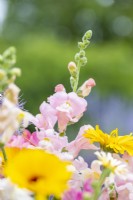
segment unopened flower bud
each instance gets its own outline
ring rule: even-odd
[[[81,58],[80,57],[80,61],[82,66],[86,65],[87,61],[87,58],[85,57]]]
[[[80,52],[80,57],[85,57],[85,52],[86,51],[82,50]]]
[[[88,30],[85,34],[85,36],[88,38],[86,39],[91,39],[92,35],[92,31],[90,30]]]
[[[19,76],[21,75],[21,69],[19,68],[14,68],[13,69],[12,68],[10,72],[12,75]]]
[[[53,91],[58,92],[66,91],[64,86],[62,84],[58,84],[55,88],[56,89]]]
[[[80,59],[80,54],[78,53],[77,52],[75,56],[75,60],[77,63]]]
[[[9,47],[5,52],[4,50],[3,57],[9,59],[12,55],[16,54],[16,50],[15,47]]]
[[[80,49],[84,49],[84,46],[83,42],[78,42],[78,48]]]
[[[68,69],[71,75],[72,75],[77,71],[77,67],[75,63],[76,62],[70,62],[68,65]]]
[[[85,48],[87,48],[87,47],[90,43],[90,41],[89,40],[85,40],[84,43]]]
[[[91,88],[95,86],[96,84],[94,79],[91,78],[89,79],[83,83],[83,85],[77,90],[79,91],[81,96],[85,97],[88,96],[91,91]]]
[[[5,79],[6,73],[3,69],[0,69],[0,79],[1,81],[4,77]]]
[[[71,76],[70,79],[70,83],[72,88],[73,88],[76,80],[75,79],[75,78]]]

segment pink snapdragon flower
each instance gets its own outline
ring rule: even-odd
[[[75,158],[78,154],[79,154],[80,150],[85,149],[89,149],[98,150],[98,148],[94,145],[89,142],[88,139],[87,139],[84,137],[83,136],[84,132],[90,128],[94,128],[93,127],[89,125],[85,125],[81,127],[77,136],[74,141],[70,142],[67,147],[67,150],[72,153]]]
[[[52,129],[54,126],[57,120],[56,111],[55,109],[50,106],[52,105],[50,105],[44,101],[40,106],[40,111],[41,113],[36,115],[36,118],[33,119],[32,122],[37,128],[46,130],[48,129]]]
[[[67,94],[65,91],[60,91],[62,92],[57,92],[53,95],[48,98],[48,100],[53,109],[55,109],[57,111],[58,125],[59,131],[61,132],[65,131],[66,128],[69,122],[73,122],[72,123],[76,122],[80,119],[83,114],[83,113],[86,109],[87,105],[87,101],[84,99],[78,96],[76,93],[72,92]]]
[[[68,144],[68,140],[67,136],[60,136],[60,134],[59,133],[54,131],[54,129],[49,129],[47,130],[37,131],[36,133],[39,140],[39,144],[38,142],[39,147],[43,148],[44,149],[50,151],[50,152],[55,154],[58,155],[61,153],[62,153],[64,147],[65,148]]]
[[[24,148],[32,148],[37,147],[39,140],[37,137],[36,133],[35,132],[31,134],[28,130],[24,130],[23,134],[21,135],[13,135],[11,139],[7,144],[7,146],[11,147]]]
[[[84,200],[86,196],[87,197],[89,197],[87,198],[91,197],[92,193],[93,193],[93,189],[91,185],[91,183],[92,183],[90,179],[88,179],[84,184],[83,188],[82,190],[78,189],[80,190],[72,188],[70,190],[66,191],[63,197],[63,200]]]
[[[127,200],[133,200],[133,183],[129,182],[126,183],[118,187],[116,187],[116,188],[118,195],[118,200],[126,199]]]
[[[83,196],[82,191],[78,190],[71,188],[73,189],[71,189],[65,193],[62,199],[63,200],[83,200]]]
[[[69,182],[69,184],[70,188],[74,188],[80,190],[82,188],[83,188],[85,181],[89,178],[91,178],[92,171],[89,167],[88,169],[88,165],[80,155],[78,158],[73,161],[73,165],[75,168],[72,179]]]

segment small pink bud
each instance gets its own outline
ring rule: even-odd
[[[66,91],[64,86],[62,85],[64,84],[58,84],[55,88],[55,90],[53,91],[57,92]]]
[[[89,79],[83,83],[83,84],[79,89],[80,92],[83,97],[84,97],[88,96],[91,91],[91,88],[95,86],[96,84],[94,79],[91,78]]]
[[[87,80],[86,83],[86,87],[94,87],[96,84],[94,79],[91,78]]]

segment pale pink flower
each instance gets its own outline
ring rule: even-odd
[[[82,200],[86,199],[83,197],[89,197],[87,198],[91,197],[91,196],[93,192],[92,185],[91,187],[92,182],[89,178],[87,181],[86,180],[83,186],[83,187],[82,191],[81,189],[76,189],[72,188],[64,193],[63,200]]]
[[[8,143],[7,146],[13,147],[24,148],[24,147],[26,148],[33,147],[37,147],[39,141],[37,137],[36,133],[32,133],[32,134],[27,130],[25,130],[22,135],[13,135],[11,139]]]
[[[88,168],[88,165],[80,155],[78,158],[73,161],[73,165],[75,168],[75,172],[74,170],[73,176],[71,180],[69,182],[70,187],[73,188],[78,189],[83,188],[84,182],[88,179],[90,178],[90,174],[92,173],[90,168]]]
[[[64,150],[62,149],[66,147],[68,143],[68,139],[67,136],[60,136],[59,133],[55,132],[54,129],[47,129],[49,130],[42,131],[38,131],[36,132],[37,136],[40,141],[39,142],[39,146],[46,150],[48,150],[53,153],[57,154],[62,152]]]
[[[133,172],[133,156],[131,156],[127,153],[124,153],[124,155],[122,157],[125,162],[128,163],[128,170],[131,172]]]
[[[49,105],[49,104],[44,101],[40,106],[40,111],[42,113],[35,116],[37,117],[32,120],[32,123],[36,125],[37,128],[46,130],[47,129],[52,129],[54,126],[57,120],[56,114],[56,110]]]
[[[118,195],[118,200],[123,200],[124,199],[129,200],[133,200],[133,183],[129,183],[131,182],[127,183],[126,183],[118,187],[116,187],[116,188]]]
[[[61,132],[65,131],[66,128],[68,123],[71,122],[76,122],[80,119],[83,114],[83,113],[86,109],[87,105],[87,101],[84,99],[80,97],[75,93],[73,92],[67,94],[66,92],[58,92],[48,98],[48,102],[49,101],[51,106],[55,109],[56,109],[57,113],[58,123],[59,131]]]
[[[80,150],[85,149],[89,149],[98,150],[98,148],[94,145],[89,142],[89,140],[84,137],[83,138],[83,134],[86,132],[84,131],[90,129],[88,128],[93,128],[93,127],[89,125],[85,125],[81,127],[77,136],[74,141],[70,142],[67,147],[68,151],[72,153],[75,158],[78,154],[79,154]]]
[[[100,200],[110,200],[109,193],[109,192],[107,188],[103,188],[101,192],[101,194],[99,198],[97,199]],[[122,199],[121,198],[121,200],[122,200]]]
[[[65,192],[63,197],[62,200],[83,200],[83,196],[82,191],[78,190],[71,188],[73,189],[68,190],[70,191]]]
[[[84,161],[83,157],[79,156],[77,160],[76,158],[73,162],[74,165],[79,172],[79,170],[83,170],[87,168],[88,168],[88,164]]]

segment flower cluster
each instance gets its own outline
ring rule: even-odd
[[[79,121],[83,115],[87,108],[87,102],[85,99],[90,93],[92,88],[96,85],[94,79],[90,78],[79,86],[79,78],[82,67],[88,62],[85,54],[85,50],[88,46],[93,32],[89,30],[84,35],[81,42],[78,43],[79,51],[75,56],[75,61],[71,61],[68,65],[68,69],[70,74],[70,81],[72,92],[67,92],[64,86],[60,84],[55,87],[54,94],[50,96],[47,100],[42,102],[39,109],[39,113],[35,116],[24,110],[23,102],[19,102],[19,94],[20,90],[15,84],[16,77],[20,75],[20,69],[15,67],[16,59],[16,50],[12,47],[5,51],[0,57],[0,150],[0,199],[3,200],[67,200],[117,200],[133,200],[133,138],[132,133],[128,135],[122,136],[118,136],[118,129],[114,130],[109,134],[102,131],[97,124],[95,129],[89,124],[82,126],[73,141],[69,141],[67,134],[67,127]],[[94,154],[94,159],[89,165],[79,153],[84,149]],[[28,128],[29,123],[34,126],[34,131],[30,132]]]

